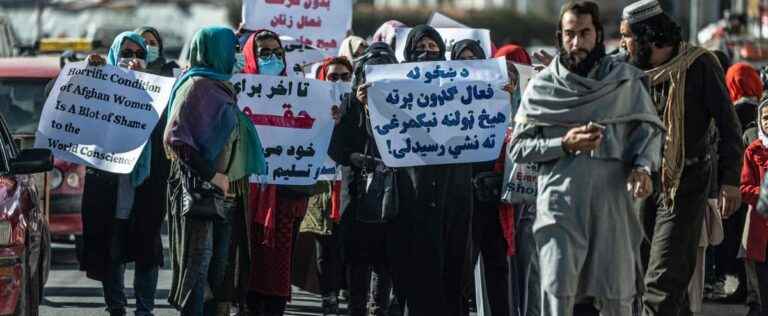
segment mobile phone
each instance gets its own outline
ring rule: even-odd
[[[591,129],[592,128],[597,128],[601,130],[601,131],[606,129],[606,126],[598,123],[593,122],[589,122],[587,126],[587,127]]]

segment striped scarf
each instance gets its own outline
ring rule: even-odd
[[[680,53],[670,61],[646,72],[651,80],[651,86],[655,87],[669,83],[666,93],[666,104],[657,104],[657,108],[663,108],[663,121],[667,129],[666,137],[664,146],[661,172],[662,176],[662,190],[664,194],[664,206],[670,209],[674,207],[674,201],[685,164],[685,153],[684,138],[685,124],[684,120],[686,76],[688,69],[697,58],[710,52],[702,48],[682,43],[679,49]]]

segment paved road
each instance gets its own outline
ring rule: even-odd
[[[83,272],[79,271],[74,261],[74,251],[70,245],[56,244],[54,248],[55,261],[45,291],[46,297],[41,310],[41,315],[48,316],[80,316],[105,315],[100,283],[86,278]],[[320,298],[314,295],[303,292],[296,292],[288,308],[286,315],[321,315]],[[169,305],[166,300],[168,295],[171,274],[169,270],[160,270],[158,296],[155,316],[175,316],[179,313]],[[746,314],[746,310],[740,306],[707,304],[703,316],[742,316]],[[132,270],[130,267],[125,279],[129,297],[132,296]],[[129,300],[130,308],[135,308],[134,300]]]

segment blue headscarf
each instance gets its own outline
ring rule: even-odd
[[[149,176],[151,171],[151,151],[152,146],[150,137],[145,144],[141,154],[129,176],[133,187],[137,187],[143,183]],[[128,40],[133,42],[141,47],[146,52],[147,48],[143,38],[139,33],[129,31],[121,33],[115,38],[108,52],[107,60],[107,64],[117,66],[124,42]]]
[[[232,75],[232,70],[235,64],[235,47],[238,41],[234,33],[231,29],[223,27],[209,27],[199,30],[193,37],[189,52],[189,56],[190,67],[176,82],[172,90],[167,109],[167,113],[172,113],[172,108],[178,88],[189,79],[196,76],[204,77],[215,80],[224,81],[228,81]]]
[[[139,34],[135,32],[129,31],[120,33],[114,40],[109,50],[107,58],[107,64],[117,66],[120,58],[119,56],[123,45],[126,40],[129,40],[140,46],[146,53],[147,48],[143,37]]]

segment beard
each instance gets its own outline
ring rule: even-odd
[[[637,43],[638,49],[635,54],[630,54],[629,61],[632,65],[643,70],[648,70],[652,68],[651,61],[652,48],[650,43]]]
[[[563,66],[570,71],[575,73],[585,78],[589,73],[600,61],[606,54],[604,43],[598,43],[592,50],[588,52],[585,50],[580,50],[572,52],[568,52],[563,48],[561,48],[559,53],[561,62]],[[575,53],[586,53],[586,56],[583,60],[579,60]]]

